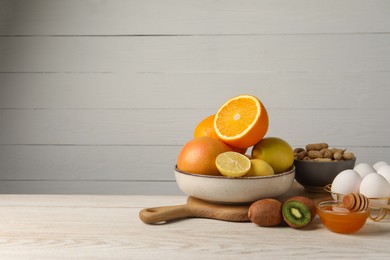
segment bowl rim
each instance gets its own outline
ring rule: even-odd
[[[370,213],[370,209],[369,207],[366,209],[362,211],[355,211],[343,212],[339,212],[327,210],[324,209],[325,205],[327,206],[336,205],[341,205],[343,204],[339,201],[333,200],[327,200],[317,203],[316,206],[317,210],[326,214],[329,214],[341,216],[345,216],[353,214],[354,215],[367,215],[367,217]]]
[[[331,194],[331,195],[335,195],[337,198],[341,198],[347,195],[347,194],[338,193],[334,192],[331,190],[332,186],[332,183],[329,183],[331,184],[327,184],[324,188],[324,192],[325,191]],[[388,204],[390,204],[390,197],[369,197],[367,198],[371,201],[382,200],[388,200]]]
[[[230,178],[231,177],[213,175],[197,174],[183,171],[178,169],[176,164],[174,167],[175,172],[194,177],[205,178],[217,179],[232,180],[244,180],[263,179],[267,179],[278,178],[278,177],[290,175],[295,173],[295,167],[293,164],[287,171],[280,173],[272,175],[262,176],[246,176]]]
[[[294,163],[298,161],[298,162],[302,162],[310,164],[315,164],[313,163],[320,164],[318,163],[325,164],[337,164],[346,163],[354,161],[356,162],[356,156],[355,158],[348,160],[331,161],[326,161],[320,162],[312,160],[302,160],[294,158]]]

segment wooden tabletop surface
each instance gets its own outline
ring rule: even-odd
[[[352,259],[388,259],[390,255],[390,216],[377,223],[369,219],[361,231],[351,235],[344,235],[330,232],[321,223],[317,217],[304,229],[295,229],[287,227],[259,227],[250,222],[230,222],[212,219],[188,218],[173,221],[163,224],[145,224],[139,218],[139,212],[145,208],[161,206],[185,204],[187,198],[183,196],[102,196],[80,195],[0,195],[0,259],[233,259],[253,257],[264,259],[333,259],[347,258]],[[310,195],[315,201],[326,199],[326,194],[307,194],[299,185],[294,185],[291,191],[286,196],[298,194]]]

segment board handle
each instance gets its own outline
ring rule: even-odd
[[[174,206],[167,206],[148,208],[141,210],[139,214],[139,217],[144,223],[149,224],[153,224],[162,223],[168,221],[182,218],[191,217],[192,213],[190,207],[187,205],[178,205]]]

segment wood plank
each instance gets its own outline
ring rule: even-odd
[[[390,34],[377,34],[369,35],[359,34],[357,35],[264,35],[242,36],[202,36],[180,37],[161,36],[157,37],[29,37],[10,37],[0,38],[0,54],[2,58],[0,65],[0,72],[81,73],[127,73],[131,72],[144,73],[163,73],[182,72],[189,73],[210,72],[221,73],[298,72],[302,73],[315,72],[362,72],[390,71]]]
[[[142,74],[135,73],[87,74],[44,74],[6,73],[0,74],[0,108],[23,109],[147,109],[155,108],[164,109],[182,109],[186,108],[199,109],[209,108],[215,110],[228,99],[241,93],[250,93],[259,97],[267,108],[278,109],[292,108],[297,109],[353,109],[357,111],[364,109],[389,109],[387,98],[390,94],[390,88],[386,85],[390,80],[390,72],[359,72],[315,72],[305,73],[293,72],[247,73],[168,73]]]
[[[0,146],[0,166],[1,180],[54,180],[58,181],[77,180],[111,181],[174,181],[173,168],[176,162],[181,146],[67,146],[27,146],[19,145],[17,146]]]
[[[325,5],[319,0],[314,1],[306,0],[282,0],[278,1],[256,0],[236,1],[232,0],[222,1],[211,0],[189,1],[171,0],[162,2],[158,0],[118,0],[106,2],[96,1],[79,1],[75,0],[61,1],[40,0],[16,2],[9,0],[1,0],[0,5],[0,26],[2,35],[137,35],[160,34],[265,34],[352,33],[374,33],[389,32],[389,16],[390,6],[386,0],[357,0],[330,1]]]
[[[45,181],[108,181],[141,182],[146,184],[149,182],[159,182],[174,181],[173,168],[181,146],[29,146],[19,145],[17,146],[0,146],[0,172],[2,181],[42,181],[43,185]],[[364,162],[373,164],[379,161],[388,161],[390,164],[390,147],[366,147],[348,147],[349,151],[354,152],[357,158],[357,163]],[[301,147],[306,144],[292,144],[293,147]]]
[[[31,180],[10,181],[4,180],[0,180],[0,189],[2,194],[79,194],[86,195],[84,194],[93,195],[185,195],[178,187],[175,181],[127,181],[123,180],[119,181],[113,181],[109,180],[101,181],[92,181],[74,180],[70,181],[62,180],[58,181],[44,180],[39,180],[35,181]]]
[[[199,121],[215,110],[165,110],[153,109],[151,110],[0,110],[0,125],[2,126],[0,140],[1,144],[20,145],[155,145],[181,145],[193,138],[193,130]],[[296,110],[292,109],[278,110],[269,110],[270,125],[267,135],[282,137],[292,143],[304,144],[308,142],[327,140],[330,144],[345,146],[390,146],[390,141],[388,137],[388,110],[363,110],[357,113],[353,110]]]
[[[157,196],[143,195],[131,195],[131,197],[127,195],[64,195],[50,194],[50,200],[47,194],[29,194],[28,196],[21,194],[1,194],[0,199],[0,208],[27,207],[38,207],[36,208],[45,207],[54,208],[58,207],[67,208],[108,208],[106,209],[115,208],[140,208],[160,206],[186,204],[187,197],[182,195],[176,196],[165,196],[161,195]],[[298,185],[293,187],[297,189],[303,189],[297,184]],[[6,216],[1,214],[0,218]]]

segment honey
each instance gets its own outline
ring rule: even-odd
[[[317,213],[321,221],[324,225],[328,229],[333,232],[345,234],[348,234],[356,232],[362,228],[365,224],[370,213],[369,209],[363,211],[353,212],[346,210],[347,211],[338,210],[334,210],[334,207],[340,207],[340,203],[333,201],[320,202],[317,206]]]

